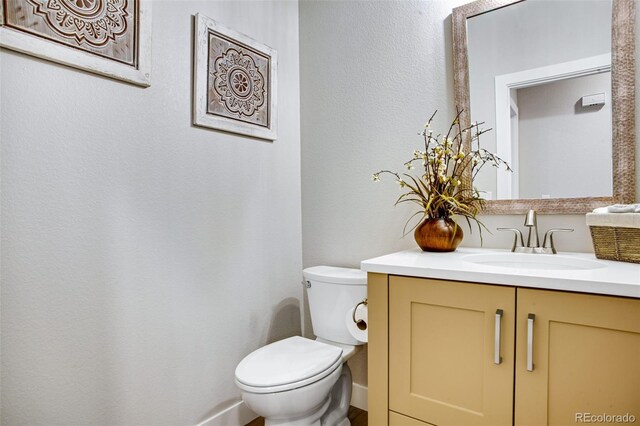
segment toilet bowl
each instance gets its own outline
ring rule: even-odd
[[[301,337],[292,337],[266,346],[252,353],[241,362],[236,370],[236,383],[241,390],[244,401],[250,409],[265,418],[265,425],[322,425],[321,419],[332,403],[332,398],[341,399],[343,395],[331,391],[342,377],[349,378],[349,392],[351,384],[350,370],[344,364],[341,348]],[[335,408],[339,405],[339,401],[334,403]],[[346,405],[348,411],[348,401]]]
[[[316,340],[295,336],[262,347],[248,355],[238,364],[235,374],[236,384],[240,388],[244,403],[257,414],[265,418],[265,426],[281,425],[285,426],[350,426],[347,416],[351,395],[352,381],[350,369],[345,362],[361,349],[361,344],[346,331],[345,313],[366,297],[366,273],[355,269],[327,267],[313,267],[304,270],[309,297],[313,328],[317,336]]]

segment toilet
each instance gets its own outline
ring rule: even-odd
[[[296,336],[275,342],[258,349],[245,357],[238,365],[235,372],[235,380],[242,393],[244,403],[257,414],[265,418],[265,426],[285,425],[290,426],[350,426],[347,416],[351,397],[352,381],[351,372],[346,363],[364,345],[350,334],[345,323],[348,312],[367,297],[367,274],[362,270],[325,266],[316,266],[304,270],[303,274],[308,294],[312,324],[315,340]]]

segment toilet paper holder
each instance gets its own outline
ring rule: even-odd
[[[355,315],[357,310],[360,305],[364,305],[367,306],[368,302],[366,298],[365,299],[357,304],[353,310],[352,318],[354,323],[356,323],[356,325],[360,330],[364,330],[368,327],[365,321],[361,319],[356,319]]]

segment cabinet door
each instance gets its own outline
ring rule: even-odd
[[[515,289],[511,287],[474,284],[393,276],[389,281],[389,409],[436,425],[511,425],[513,420],[513,396]],[[501,359],[499,364],[495,364],[495,338],[498,333],[501,338],[499,345]],[[499,331],[496,325],[496,312],[502,310]]]
[[[518,289],[517,296],[516,396],[515,411],[515,425],[562,425],[595,422],[587,420],[585,416],[632,416],[640,420],[640,300],[623,298],[540,290]],[[532,320],[532,357],[533,371],[527,371],[529,326]],[[603,423],[623,423],[611,417]],[[536,318],[528,318],[533,313]]]

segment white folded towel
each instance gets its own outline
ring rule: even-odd
[[[610,206],[593,209],[593,213],[599,214],[608,213],[640,213],[640,203],[635,204],[615,204]]]
[[[590,213],[586,214],[586,222],[588,226],[604,226],[615,227],[636,228],[640,228],[640,214],[633,212],[631,213],[617,213],[613,214],[607,213]]]

